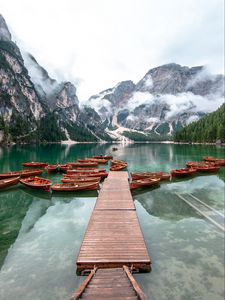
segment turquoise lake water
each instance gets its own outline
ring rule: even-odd
[[[179,198],[176,193],[191,194],[222,213],[224,213],[225,168],[223,166],[218,174],[198,176],[188,179],[162,183],[160,187],[155,189],[134,191],[133,195],[140,223],[152,261],[152,269],[151,273],[135,274],[136,279],[151,300],[201,300],[224,300],[224,233]],[[0,300],[7,300],[19,299],[24,300],[55,300],[69,299],[72,293],[77,289],[84,278],[76,275],[76,259],[91,214],[97,197],[97,192],[83,192],[68,194],[47,193],[30,190],[22,186],[18,185],[0,191]],[[28,161],[46,161],[50,163],[64,163],[74,161],[79,158],[89,157],[101,154],[113,154],[114,158],[127,161],[129,165],[128,171],[164,171],[168,172],[172,169],[184,167],[187,161],[196,161],[207,155],[225,158],[225,148],[216,146],[157,144],[142,144],[116,145],[119,151],[111,152],[115,145],[105,144],[78,144],[74,145],[28,145],[0,148],[0,172],[21,170],[21,163]],[[55,183],[60,181],[62,174],[50,175],[44,174]]]

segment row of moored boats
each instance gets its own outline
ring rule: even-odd
[[[99,189],[100,181],[108,176],[106,169],[100,168],[96,168],[100,165],[107,164],[110,160],[111,164],[110,171],[118,171],[123,170],[128,167],[128,163],[120,160],[113,160],[113,156],[95,156],[91,158],[80,159],[75,162],[64,164],[51,165],[41,162],[28,162],[22,164],[26,169],[19,171],[0,174],[0,188],[3,188],[20,183],[28,187],[35,189],[41,189],[47,191],[53,190],[54,191],[70,191],[91,190],[95,190]],[[204,157],[203,161],[195,162],[189,162],[186,164],[187,168],[173,170],[169,173],[161,172],[139,172],[131,173],[130,189],[132,190],[142,187],[147,187],[159,185],[161,180],[170,180],[175,177],[185,177],[192,176],[200,172],[204,172],[213,173],[218,172],[221,166],[225,166],[225,159],[218,159],[211,157]],[[57,172],[62,172],[64,175],[59,184],[54,184],[48,179],[40,177],[44,170],[51,174]]]

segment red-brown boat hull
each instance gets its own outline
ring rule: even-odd
[[[113,156],[93,156],[93,158],[100,159],[104,159],[108,160],[113,159]]]
[[[97,190],[99,187],[99,183],[93,182],[95,183],[85,183],[87,184],[81,183],[67,183],[54,185],[50,188],[54,191],[62,192],[69,191],[73,192],[74,191],[91,190]]]
[[[39,167],[43,168],[47,166],[48,164],[49,163],[39,162],[28,162],[21,164],[25,167],[35,167],[39,168]]]
[[[185,177],[194,175],[197,171],[198,170],[190,168],[188,169],[172,170],[171,173],[172,177]]]
[[[25,170],[23,171],[19,171],[11,172],[0,174],[0,179],[15,177],[21,176],[19,177],[24,178],[32,176],[36,176],[40,175],[43,171],[44,170]]]
[[[73,168],[76,167],[82,167],[84,168],[89,167],[93,167],[98,166],[98,163],[96,162],[76,162],[74,163],[69,163],[67,164],[73,167]]]
[[[170,179],[171,175],[167,173],[161,172],[142,172],[144,173],[138,172],[140,173],[131,173],[131,176],[132,180],[135,180],[147,178],[160,178],[162,180],[166,180]]]
[[[45,168],[49,174],[57,172],[59,168],[58,165],[49,165],[45,167]]]
[[[110,166],[110,171],[119,171],[124,169],[129,165],[127,164],[117,164],[113,165],[111,168]]]
[[[48,180],[44,178],[36,177],[31,177],[24,179],[20,179],[20,183],[21,183],[26,186],[33,189],[37,189],[41,190],[50,191],[51,181]]]
[[[196,167],[197,171],[200,172],[211,172],[215,173],[219,171],[220,167],[218,166],[205,166],[205,167],[203,166],[200,166]]]
[[[74,177],[76,178],[70,177],[64,177],[64,178],[60,180],[64,183],[71,183],[69,182],[75,183],[79,183],[83,182],[87,183],[90,182],[94,182],[99,183],[101,179],[101,177]]]
[[[0,181],[0,189],[2,189],[10,186],[17,185],[15,184],[19,183],[20,177],[12,177],[14,178],[10,178],[2,179]]]
[[[145,179],[136,180],[132,180],[132,182],[130,184],[130,188],[131,190],[143,187],[149,187],[157,185],[159,185],[160,181],[159,177],[158,179],[145,178]]]

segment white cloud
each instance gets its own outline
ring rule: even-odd
[[[145,77],[144,82],[145,87],[150,88],[154,87],[153,86],[153,83],[152,76],[149,74]]]
[[[133,115],[134,114],[129,114],[127,118],[125,119],[128,121],[134,121],[132,122],[137,121],[140,119],[138,117]]]
[[[194,116],[190,116],[187,120],[186,123],[187,125],[191,123],[199,120],[199,116],[195,115],[192,115]]]
[[[166,114],[166,118],[167,120],[180,113],[183,111],[187,111],[188,110],[192,112],[203,112],[208,113],[216,110],[223,102],[224,104],[224,100],[223,98],[216,95],[213,95],[209,98],[198,95],[195,95],[190,92],[186,93],[182,93],[175,95],[163,95],[161,96],[161,100],[165,102],[169,105],[170,109]]]
[[[184,65],[191,65],[208,64],[210,69],[214,72],[223,72],[224,51],[223,0],[173,0],[169,1],[161,0],[75,0],[38,0],[6,0],[0,0],[1,12],[5,18],[14,37],[18,40],[18,44],[34,55],[37,60],[49,73],[53,78],[67,80],[78,83],[78,94],[81,101],[87,99],[92,95],[111,86],[115,86],[117,82],[131,79],[137,83],[149,69],[172,61]]]
[[[126,104],[125,107],[126,108],[131,111],[132,111],[137,107],[143,104],[152,104],[154,100],[154,96],[150,94],[147,92],[135,92]]]
[[[151,123],[156,123],[160,122],[160,119],[155,117],[151,117],[145,120],[148,122]]]
[[[162,106],[167,105],[169,110],[167,111],[165,116],[165,120],[170,120],[174,117],[183,112],[188,112],[193,113],[202,112],[209,113],[216,110],[224,102],[224,98],[220,96],[216,95],[209,95],[208,97],[204,96],[196,95],[190,92],[177,94],[177,95],[168,94],[162,95],[158,95],[156,99],[154,95],[144,92],[137,92],[133,94],[133,95],[126,104],[124,108],[128,109],[131,113],[138,107],[143,104],[146,105],[151,105],[155,103],[159,104],[160,102]],[[151,117],[147,120],[150,122],[159,122],[158,118]],[[190,119],[189,122],[195,121],[194,119]]]

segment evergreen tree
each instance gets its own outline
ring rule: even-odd
[[[225,143],[225,102],[218,110],[205,116],[198,121],[194,122],[190,124],[184,128],[176,132],[174,136],[174,141],[183,142],[216,142],[218,139]]]

